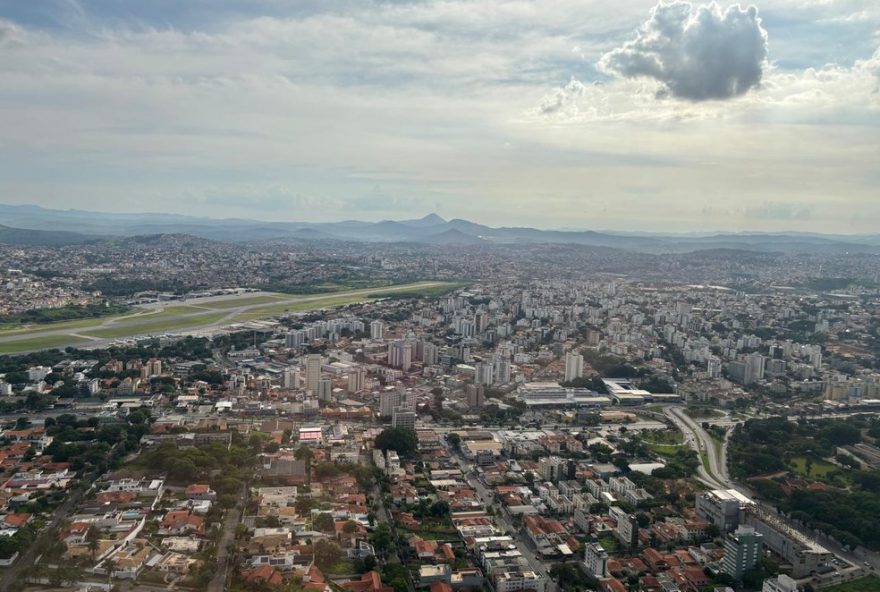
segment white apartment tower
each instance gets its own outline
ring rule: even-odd
[[[349,374],[348,381],[348,391],[351,393],[359,393],[365,390],[366,378],[366,370],[362,367],[357,367]]]
[[[583,356],[575,352],[567,352],[565,358],[565,374],[564,381],[569,382],[575,379],[583,376]]]
[[[320,354],[309,354],[306,358],[305,362],[306,382],[306,389],[312,393],[316,395],[321,375],[322,358]]]

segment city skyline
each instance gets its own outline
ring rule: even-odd
[[[0,122],[6,141],[0,145],[0,203],[115,212],[165,212],[208,217],[307,222],[417,218],[431,212],[497,226],[664,232],[790,231],[856,234],[873,232],[880,214],[877,196],[880,110],[880,7],[867,1],[770,0],[748,5],[624,1],[611,12],[602,2],[451,2],[299,3],[291,9],[275,2],[207,4],[159,2],[146,6],[72,0],[37,4],[0,1]]]

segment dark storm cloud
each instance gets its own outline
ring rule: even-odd
[[[735,4],[723,10],[715,3],[698,6],[685,2],[663,3],[656,5],[649,19],[640,27],[636,38],[604,55],[598,65],[603,71],[626,77],[648,77],[662,82],[673,96],[693,101],[732,98],[743,94],[760,83],[767,58],[767,36],[755,7],[743,8]]]

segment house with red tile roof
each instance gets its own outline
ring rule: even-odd
[[[351,592],[395,592],[392,587],[384,585],[378,572],[374,571],[370,571],[362,575],[361,579],[345,583],[341,585],[342,588]]]
[[[431,583],[430,592],[453,592],[453,588],[448,582],[442,581],[436,581]]]
[[[263,585],[276,586],[282,584],[284,581],[282,574],[272,566],[268,565],[262,565],[251,569],[245,570],[241,572],[241,578],[245,583],[253,585]]]
[[[312,563],[307,570],[302,580],[303,588],[315,592],[330,592],[331,589],[322,571],[318,568],[316,564]]]
[[[600,581],[600,592],[627,592],[626,587],[617,579],[612,577]]]
[[[161,522],[159,532],[162,534],[172,534],[176,535],[187,534],[205,535],[205,526],[204,519],[189,512],[191,511],[177,510],[168,512]]]
[[[185,494],[188,499],[199,500],[212,500],[216,499],[216,492],[210,488],[208,484],[191,484],[185,488]]]
[[[9,528],[14,528],[18,529],[23,527],[32,519],[32,515],[28,513],[13,513],[5,515],[2,519],[2,525]]]

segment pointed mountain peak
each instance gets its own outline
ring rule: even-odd
[[[444,224],[446,221],[441,217],[435,213],[431,213],[419,219],[403,220],[399,223],[412,227],[429,227]]]

